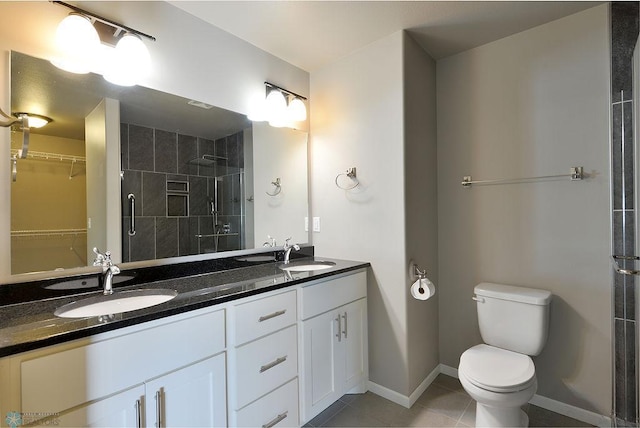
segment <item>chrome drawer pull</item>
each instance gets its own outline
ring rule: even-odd
[[[142,413],[141,408],[142,404],[140,399],[137,399],[135,403],[136,423],[136,428],[142,428]]]
[[[259,317],[259,322],[261,322],[280,316],[285,314],[286,312],[286,310],[275,311],[274,313],[262,316]]]
[[[343,329],[344,338],[347,339],[348,325],[347,313],[346,310],[343,316],[344,322],[344,331]]]
[[[283,356],[283,357],[278,358],[274,361],[265,365],[261,366],[260,370],[260,374],[286,361],[287,360],[287,356]]]
[[[271,421],[263,425],[262,424],[262,428],[271,428],[276,425],[283,420],[288,416],[288,411],[283,412],[285,413],[280,414],[275,418]]]
[[[155,395],[156,399],[156,418],[157,428],[161,428],[163,427],[162,416],[162,391],[161,389],[157,391]]]
[[[337,321],[338,325],[336,336],[338,340],[338,342],[341,342],[342,336],[342,329],[341,316],[339,313],[337,317],[335,320]]]

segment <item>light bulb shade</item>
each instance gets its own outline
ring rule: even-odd
[[[307,116],[306,107],[302,99],[296,97],[289,103],[287,115],[291,121],[302,121],[306,120]]]
[[[146,46],[140,38],[133,34],[127,33],[119,40],[108,61],[104,75],[105,79],[110,82],[122,86],[131,86],[139,83],[141,79],[145,77],[149,74],[151,67],[151,62],[149,53]]]
[[[51,60],[52,64],[59,68],[73,73],[82,74],[86,74],[94,69],[100,45],[100,40],[97,32],[95,28],[87,17],[73,12],[61,21],[57,28],[55,38],[56,51],[55,58]]]
[[[248,119],[254,122],[259,122],[268,120],[267,114],[267,110],[266,101],[264,95],[258,94],[251,99],[249,107],[249,112],[247,116]]]
[[[287,107],[287,103],[283,93],[278,90],[273,90],[267,95],[266,102],[267,118],[271,126],[278,127],[282,127],[286,121]]]

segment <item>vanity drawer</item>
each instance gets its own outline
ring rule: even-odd
[[[249,403],[297,376],[297,328],[295,324],[285,329],[258,340],[249,343],[236,349],[236,360],[235,377],[237,385],[237,405],[236,409],[240,409]]]
[[[293,324],[296,322],[296,290],[291,291],[260,299],[247,303],[241,304],[235,307],[235,315],[234,319],[236,328],[235,339],[236,346],[240,345],[278,330]]]
[[[298,403],[298,379],[296,378],[256,401],[250,404],[237,412],[237,426],[242,427],[272,427],[299,426]]]
[[[366,297],[367,293],[366,272],[359,272],[357,273],[329,280],[305,287],[301,289],[301,298],[302,302],[301,311],[301,319],[307,319],[361,298]]]

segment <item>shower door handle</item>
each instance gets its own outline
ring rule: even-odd
[[[130,211],[130,225],[128,233],[129,236],[133,236],[136,234],[135,223],[135,195],[131,193],[128,196]]]

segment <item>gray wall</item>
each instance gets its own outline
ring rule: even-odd
[[[437,202],[437,173],[436,126],[436,64],[406,32],[403,41],[404,128],[405,200],[405,218],[406,264],[411,259],[423,269],[427,269],[427,275],[439,288],[438,277],[438,269]],[[409,391],[415,391],[421,383],[439,364],[438,333],[438,290],[435,296],[426,301],[418,301],[407,294],[407,335]]]
[[[437,62],[439,251],[440,313],[440,362],[456,368],[462,351],[481,341],[472,294],[475,284],[485,281],[548,289],[553,292],[549,340],[541,355],[534,358],[539,382],[538,395],[608,416],[611,402],[611,279],[609,233],[609,84],[608,5],[603,5]],[[556,181],[463,188],[460,183],[465,174],[477,179],[525,177],[568,173],[571,166],[583,166],[590,177],[582,182]]]

